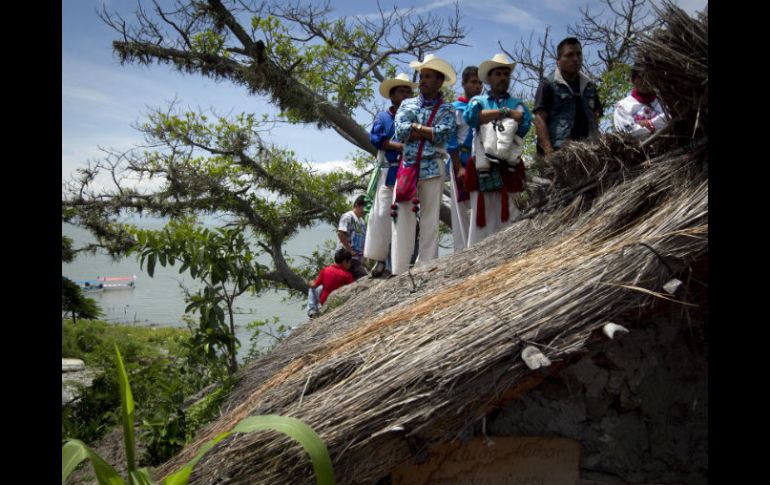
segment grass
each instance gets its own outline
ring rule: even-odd
[[[182,351],[182,342],[190,336],[189,330],[184,328],[158,327],[147,327],[113,324],[98,320],[78,320],[77,324],[73,324],[71,320],[62,319],[62,358],[74,358],[83,360],[87,366],[101,366],[108,362],[114,362],[113,348],[114,344],[119,344],[127,360],[142,361],[169,355],[180,355]]]

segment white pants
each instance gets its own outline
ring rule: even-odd
[[[450,168],[450,177],[451,175],[450,185],[451,189],[450,194],[450,203],[452,227],[454,252],[458,252],[464,249],[468,246],[469,216],[470,204],[468,200],[461,202],[457,201],[458,190],[455,180],[454,170]]]
[[[381,168],[376,194],[368,220],[365,240],[364,257],[368,259],[379,261],[385,261],[387,257],[392,234],[392,219],[390,215],[391,210],[390,208],[393,201],[393,187],[389,187],[384,184],[387,176],[388,168]]]
[[[482,227],[477,226],[478,202],[477,204],[479,191],[472,191],[470,194],[470,203],[471,207],[470,220],[470,227],[468,239],[468,246],[471,246],[491,235],[511,225],[512,221],[520,212],[513,201],[512,193],[508,193],[507,198],[509,213],[509,219],[506,223],[501,222],[501,192],[483,192],[485,211],[485,217],[486,225]]]
[[[417,182],[417,196],[420,201],[420,229],[418,257],[414,266],[418,266],[438,257],[439,216],[443,190],[443,173],[439,176]],[[407,272],[414,246],[416,227],[416,216],[412,209],[413,205],[411,201],[399,203],[397,220],[393,225],[392,243],[391,241],[393,273],[395,275]],[[443,168],[443,162],[439,166]]]

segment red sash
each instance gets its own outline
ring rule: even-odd
[[[506,170],[501,171],[503,186],[501,190],[501,222],[507,222],[509,218],[508,202],[507,197],[508,193],[516,193],[524,190],[526,176],[524,163],[521,160],[513,173]],[[467,163],[465,175],[465,189],[469,192],[474,191],[478,191],[477,198],[477,215],[476,226],[481,227],[486,227],[485,207],[483,193],[479,191],[479,188],[475,166],[474,159],[470,158]]]

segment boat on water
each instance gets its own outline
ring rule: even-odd
[[[136,275],[129,277],[97,277],[96,279],[86,280],[79,280],[75,282],[85,291],[125,290],[135,288]]]

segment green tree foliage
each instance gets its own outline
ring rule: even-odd
[[[227,80],[246,87],[251,94],[267,95],[288,120],[332,128],[344,138],[360,148],[375,154],[365,129],[354,117],[355,109],[370,107],[374,85],[393,73],[403,58],[422,58],[425,53],[438,51],[445,46],[460,43],[465,35],[458,12],[446,19],[410,10],[380,10],[377,16],[339,16],[330,4],[272,0],[264,2],[224,2],[217,0],[198,2],[184,0],[165,10],[157,2],[151,7],[138,9],[133,19],[104,8],[99,16],[120,36],[112,45],[122,62],[146,63],[170,63],[181,71]]]
[[[78,211],[77,222],[89,228],[112,254],[126,253],[146,243],[137,239],[138,232],[130,226],[112,222],[115,213],[128,210],[184,221],[188,217],[200,214],[217,214],[234,227],[248,227],[258,247],[273,260],[273,264],[269,271],[263,268],[261,278],[265,282],[260,288],[285,288],[304,293],[308,289],[301,268],[293,268],[282,252],[284,243],[301,229],[322,222],[336,224],[341,214],[349,209],[348,194],[363,184],[357,174],[343,171],[324,174],[316,173],[306,164],[296,160],[293,152],[264,144],[260,134],[269,128],[269,123],[257,120],[255,116],[244,114],[228,118],[214,117],[190,112],[178,114],[172,110],[153,112],[141,128],[153,150],[133,150],[127,153],[115,153],[83,170],[82,178],[69,186],[71,197],[62,203]],[[117,181],[143,179],[153,188],[146,189],[119,185],[112,191],[91,191],[90,186],[96,175],[102,173]],[[166,249],[178,259],[186,246],[167,240]],[[169,226],[167,234],[179,233],[182,226]],[[190,255],[190,264],[196,262]]]
[[[85,319],[95,319],[102,315],[102,312],[95,300],[84,296],[79,286],[75,283],[62,275],[62,311],[63,315],[68,315],[75,324],[78,318]]]
[[[73,247],[73,243],[72,239],[66,236],[62,236],[62,262],[68,263],[72,262],[75,258],[77,253]]]
[[[251,333],[250,344],[245,360],[247,362],[251,361],[269,352],[271,349],[266,350],[259,345],[263,342],[262,336],[268,336],[274,344],[278,344],[286,338],[292,329],[291,327],[280,323],[280,318],[275,316],[271,320],[267,319],[252,321],[246,326]]]
[[[133,229],[137,242],[136,251],[140,258],[140,264],[145,265],[149,275],[153,276],[157,263],[163,266],[179,264],[179,273],[188,272],[192,278],[202,281],[205,285],[199,292],[188,296],[187,312],[196,311],[199,316],[199,327],[194,329],[193,342],[200,352],[214,360],[223,354],[231,374],[237,370],[236,354],[239,343],[235,336],[234,309],[235,300],[247,291],[254,293],[261,291],[264,285],[263,276],[269,269],[257,261],[258,253],[254,252],[246,240],[243,226],[210,230],[196,225],[193,219],[173,220],[161,231],[153,231]]]
[[[69,316],[75,324],[78,318],[89,319],[93,319],[97,318],[103,314],[101,310],[94,299],[85,297],[80,287],[75,283],[62,275],[62,313]],[[69,263],[75,259],[77,252],[73,247],[73,243],[72,239],[66,236],[62,236],[62,262]],[[63,221],[67,215],[64,209],[62,213]]]
[[[614,131],[613,117],[615,104],[622,99],[630,94],[632,86],[630,79],[631,66],[621,63],[616,63],[614,67],[602,73],[600,82],[598,84],[599,96],[605,108],[605,111],[601,121],[601,126],[604,131]]]

